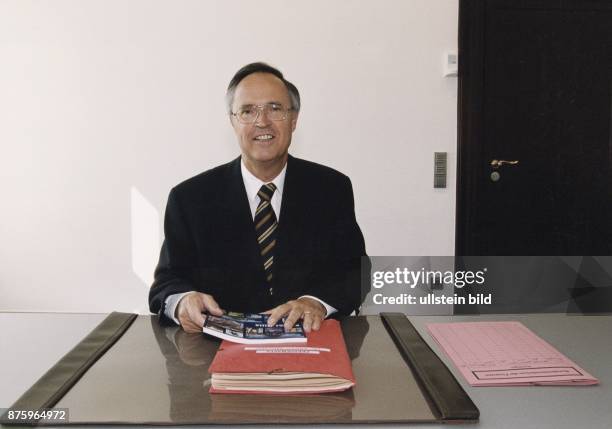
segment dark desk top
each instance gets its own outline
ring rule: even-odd
[[[478,424],[454,425],[454,427],[513,428],[609,427],[612,416],[612,340],[612,316],[569,316],[557,314],[546,315],[452,316],[410,317],[411,321],[436,352],[442,357],[480,409],[482,418]],[[424,323],[453,320],[512,320],[521,321],[599,379],[602,384],[591,387],[553,387],[473,388],[468,386],[424,330]],[[227,394],[203,404],[192,396],[183,394],[176,387],[186,383],[199,383],[198,388],[207,390],[208,375],[206,369],[210,357],[201,351],[201,336],[188,336],[174,327],[156,331],[157,342],[142,344],[131,358],[144,362],[138,373],[123,371],[125,386],[138,385],[143,405],[142,411],[114,402],[114,394],[103,395],[105,388],[110,389],[104,367],[93,367],[86,375],[98,388],[105,400],[92,403],[81,399],[78,384],[56,406],[61,407],[63,401],[80,404],[71,408],[71,418],[78,419],[78,412],[111,410],[114,416],[158,413],[160,418],[166,418],[178,410],[191,410],[196,418],[198,411],[211,410],[221,417],[240,408],[244,412],[266,412],[264,404],[256,398],[250,404],[242,400],[236,405]],[[100,322],[106,315],[98,314],[0,313],[0,327],[8,345],[0,356],[0,376],[3,381],[0,391],[0,407],[7,407],[66,352]],[[378,382],[376,390],[360,390],[360,386],[372,385],[372,380],[363,379],[375,373],[410,380],[405,365],[394,357],[367,353],[379,358],[359,359],[363,349],[384,349],[390,340],[380,325],[374,322],[358,328],[367,329],[363,342],[357,349],[349,350],[359,383],[352,392],[299,403],[299,408],[316,410],[320,414],[350,411],[350,418],[355,420],[378,413],[391,421],[395,415],[399,420],[408,411],[425,415],[428,411],[420,397],[407,397],[412,390],[408,384],[403,384],[405,391],[383,391],[393,383]],[[131,329],[155,329],[149,318],[139,318]],[[177,363],[190,368],[191,375],[187,381],[182,371],[175,371]],[[278,406],[290,413],[296,406],[289,399]],[[147,389],[146,383],[167,385],[167,390]],[[180,360],[167,360],[163,352],[179,354]],[[115,362],[116,368],[121,368],[121,362]],[[443,426],[428,424],[428,428]],[[148,374],[143,380],[141,372]]]

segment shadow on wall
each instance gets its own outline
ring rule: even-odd
[[[155,268],[158,260],[161,243],[160,224],[160,215],[158,211],[154,206],[136,187],[131,186],[131,248],[132,270],[137,277],[145,284],[147,288],[151,285]]]

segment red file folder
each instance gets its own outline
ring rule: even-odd
[[[222,342],[209,369],[212,379],[211,393],[254,393],[277,394],[299,394],[332,392],[345,390],[355,385],[355,380],[340,326],[336,320],[327,320],[322,323],[320,330],[309,332],[306,344],[250,345],[233,343],[226,341]]]

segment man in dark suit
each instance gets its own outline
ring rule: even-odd
[[[317,330],[323,318],[343,316],[358,310],[364,296],[360,283],[360,260],[365,254],[364,239],[355,218],[352,186],[348,177],[328,167],[291,157],[288,150],[297,122],[300,106],[299,92],[278,70],[264,63],[252,63],[239,70],[230,82],[227,92],[228,112],[241,149],[241,156],[230,163],[211,169],[176,186],[169,195],[165,217],[165,237],[149,298],[150,310],[178,323],[188,332],[200,332],[204,321],[202,313],[220,315],[224,310],[246,312],[268,312],[270,326],[286,315],[286,328],[302,318],[305,331]]]

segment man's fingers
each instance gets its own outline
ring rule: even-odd
[[[301,298],[299,299],[290,301],[271,310],[264,312],[264,314],[269,314],[268,326],[273,326],[281,317],[287,315],[284,325],[285,330],[290,330],[301,317],[303,319],[302,325],[306,333],[312,330],[319,330],[325,314],[323,310],[323,306],[319,303],[309,298]]]
[[[221,316],[223,314],[223,310],[220,308],[218,304],[211,295],[207,295],[205,293],[203,296],[203,301],[205,309],[210,313],[217,316]]]
[[[223,314],[223,311],[211,295],[206,294],[199,292],[191,292],[183,297],[179,302],[177,312],[177,318],[185,331],[191,333],[200,332],[204,323],[204,317],[203,312],[206,311],[211,314],[219,316]]]
[[[303,319],[303,327],[305,332],[310,332],[313,325],[313,317],[310,311],[306,311],[304,314]]]
[[[191,322],[197,326],[201,328],[204,324],[204,317],[202,314],[201,309],[196,306],[192,306],[188,308],[188,315]]]
[[[285,321],[284,326],[285,330],[290,330],[293,326],[297,321],[302,316],[303,312],[302,308],[298,306],[294,306],[292,310],[290,312]]]
[[[285,303],[271,310],[269,319],[268,320],[268,326],[270,327],[276,324],[278,320],[288,313],[291,310],[292,306],[287,303]]]
[[[179,321],[184,331],[189,333],[200,332],[201,332],[201,326],[198,326],[195,322],[191,320],[191,315],[187,312],[185,312],[179,316]]]
[[[313,313],[308,310],[304,312],[303,321],[303,327],[305,332],[316,331],[320,329],[321,324],[322,320],[321,315],[317,313]]]
[[[193,292],[184,296],[179,302],[178,306],[177,317],[182,328],[187,332],[195,332],[199,330],[197,324],[200,320],[201,316],[201,309],[203,309],[203,303],[198,292]]]
[[[316,313],[313,317],[312,325],[311,329],[314,331],[318,331],[320,328],[322,320],[321,316],[317,314]]]

